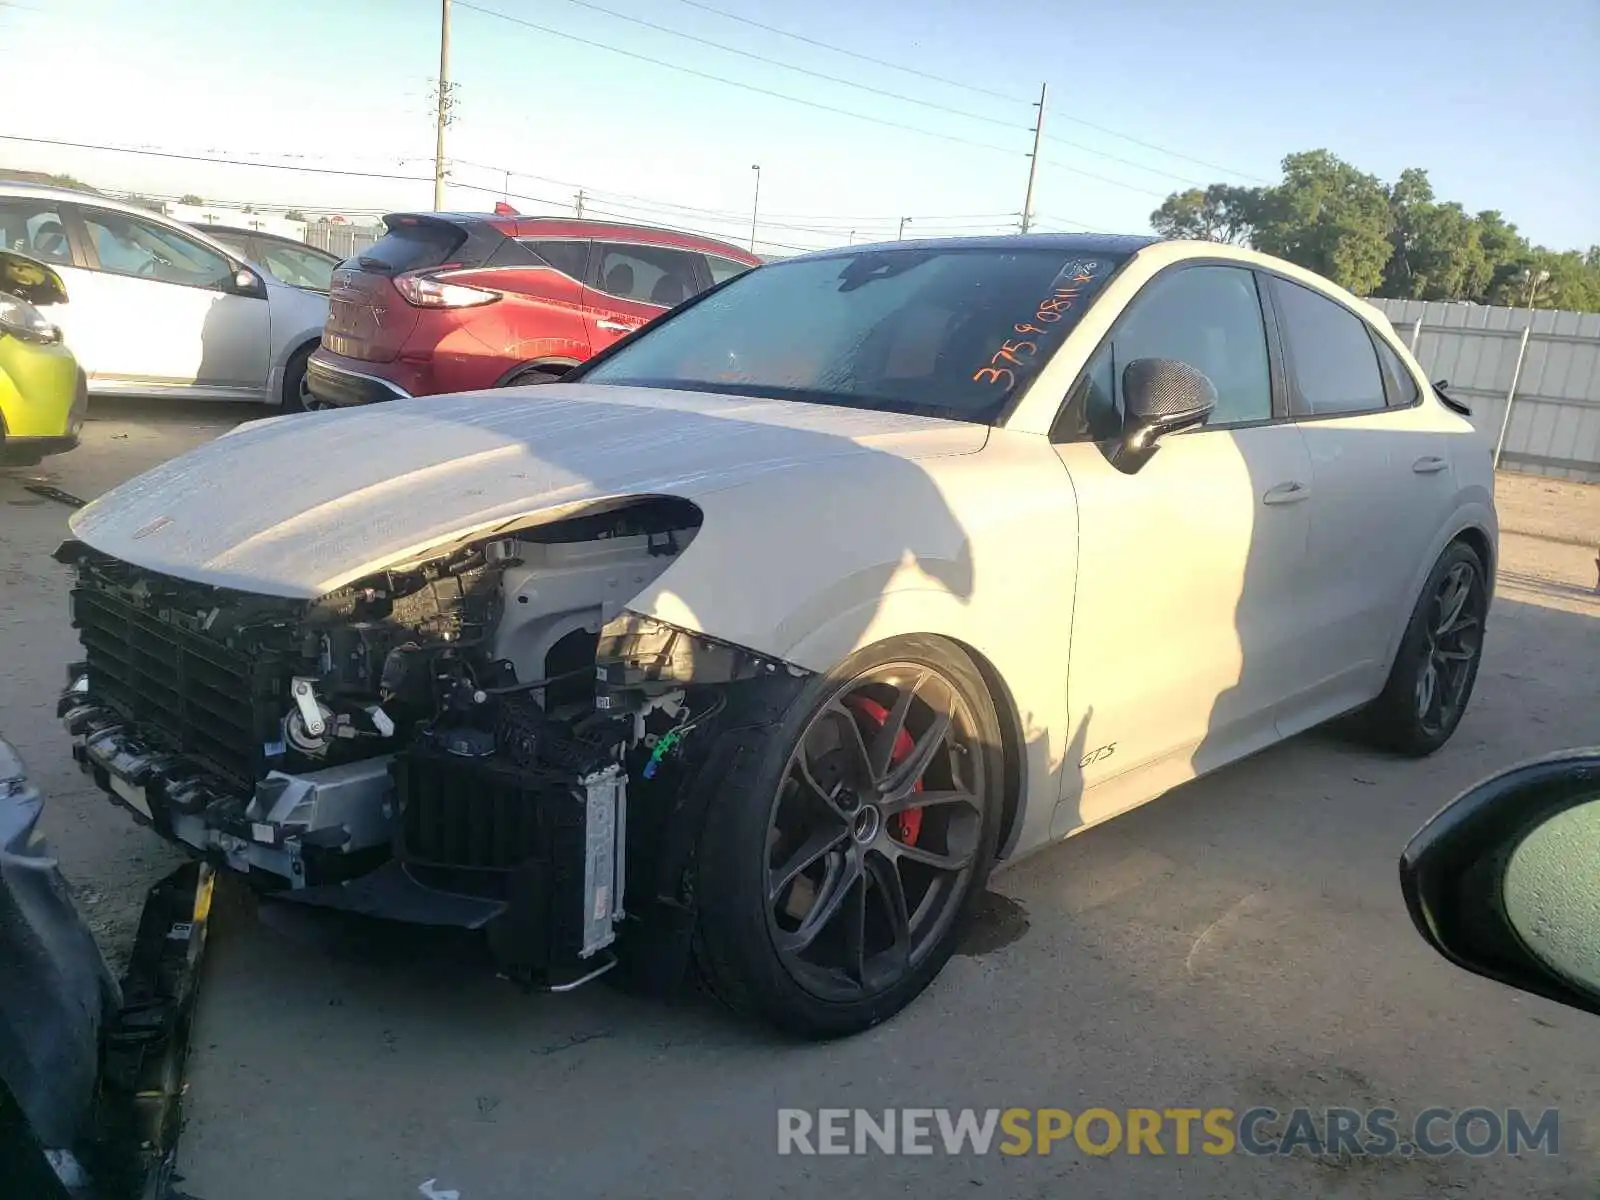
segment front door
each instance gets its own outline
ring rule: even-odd
[[[1134,300],[1091,359],[1053,436],[1077,497],[1079,538],[1068,691],[1072,738],[1055,833],[1112,815],[1160,789],[1276,740],[1274,713],[1291,685],[1284,672],[1302,632],[1296,594],[1310,531],[1310,462],[1298,427],[1281,419],[1255,276],[1245,268],[1203,265],[1178,268],[1155,278]],[[1132,475],[1111,466],[1105,446],[1121,429],[1121,370],[1137,358],[1177,358],[1203,371],[1218,390],[1218,406],[1205,426],[1165,438],[1154,456]]]
[[[263,398],[270,351],[269,302],[263,297],[235,295],[226,290],[235,268],[225,256],[161,224],[114,211],[78,206],[81,256],[66,270],[69,302],[53,315],[89,376],[92,388],[136,391],[147,385],[163,390],[174,387],[254,399]]]

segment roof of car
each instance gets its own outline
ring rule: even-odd
[[[487,225],[511,237],[613,237],[621,240],[636,238],[700,250],[752,264],[761,261],[744,249],[714,236],[669,227],[641,224],[618,220],[520,214],[500,214],[480,212],[417,212],[392,212],[384,221],[400,217],[422,220],[431,219],[455,223]]]
[[[203,240],[206,236],[206,228],[188,225],[166,214],[110,197],[98,192],[13,181],[0,177],[0,195],[17,197],[26,196],[40,199],[92,205],[97,208],[114,211],[167,225],[175,229],[200,234]]]
[[[134,215],[150,215],[152,210],[94,191],[30,183],[0,177],[0,193],[11,195],[22,195],[70,202],[85,203]],[[162,219],[170,220],[157,212]]]
[[[337,259],[338,255],[334,254],[290,236],[273,232],[223,224],[197,223],[190,226],[203,233],[214,234],[225,234],[240,237],[258,238],[278,242],[314,253]]]
[[[787,262],[874,250],[936,249],[941,250],[987,248],[1060,250],[1071,253],[1130,254],[1163,239],[1152,235],[1128,235],[1085,233],[1031,233],[1023,234],[973,236],[950,238],[914,239],[877,243],[858,244],[817,251],[783,260]]]

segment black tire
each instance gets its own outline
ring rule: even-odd
[[[727,769],[709,806],[698,855],[696,962],[708,989],[734,1009],[765,1018],[787,1032],[817,1039],[862,1031],[891,1017],[918,995],[945,965],[993,865],[1002,809],[1003,765],[998,717],[991,696],[970,657],[941,639],[916,635],[860,651],[828,676],[812,679],[777,721],[755,730],[722,761]],[[841,844],[815,860],[822,881],[783,870],[804,858],[812,837],[779,825],[797,802],[825,821],[844,821]],[[861,800],[829,763],[829,755],[847,756],[870,769],[879,745],[893,755],[873,800],[892,794],[890,775],[907,798],[878,804]],[[802,737],[813,738],[830,722],[838,747],[818,756],[810,743],[805,775],[791,763]],[[909,691],[902,735],[878,737],[896,718],[891,699]],[[846,966],[813,965],[804,957],[834,947]],[[863,718],[858,706],[872,695],[882,696],[879,716]],[[934,736],[939,704],[949,705],[949,734]],[[833,928],[859,907],[856,938]],[[934,743],[929,764],[910,777],[926,738]],[[803,883],[810,889],[804,913],[791,912]],[[898,691],[873,675],[916,681]],[[835,916],[812,920],[836,893]],[[909,832],[903,808],[917,808],[916,831]],[[847,719],[862,736],[846,750],[847,732]],[[809,943],[797,951],[808,924],[815,924]]]
[[[1358,715],[1358,727],[1364,739],[1377,747],[1410,756],[1424,757],[1440,748],[1452,736],[1470,700],[1482,654],[1484,625],[1487,609],[1487,581],[1483,562],[1469,546],[1457,541],[1446,548],[1435,565],[1417,601],[1382,693]],[[1453,617],[1440,606],[1451,601],[1442,594],[1450,579],[1469,573],[1469,593],[1462,598],[1459,614]],[[1434,676],[1433,690],[1429,693],[1424,679],[1431,665]],[[1441,638],[1440,631],[1454,622]]]
[[[552,365],[522,368],[504,380],[500,386],[507,387],[543,384],[558,382],[562,376],[573,368],[563,366]]]
[[[305,382],[309,358],[315,347],[313,343],[297,351],[287,363],[283,378],[280,411],[286,413],[306,411],[313,405],[305,388]]]

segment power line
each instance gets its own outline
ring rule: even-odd
[[[245,160],[98,144],[0,134],[0,140],[156,157],[175,160],[201,162],[335,176],[419,182],[431,182],[432,177],[346,170],[330,168],[256,162]]]
[[[881,88],[855,80],[825,73],[685,32],[648,20],[620,12],[589,0],[566,0],[570,4],[700,45],[813,78],[947,114],[1012,130],[1020,128],[1014,122]],[[1088,154],[1191,185],[1205,186],[1198,181],[1054,135],[1047,135],[1050,139]]]
[[[528,179],[574,189],[583,189],[586,195],[646,202],[657,207],[677,209],[743,221],[749,216],[746,210],[719,209],[660,200],[634,193],[626,193],[594,187],[577,181],[552,178],[506,166],[453,157],[452,163],[522,179]],[[809,213],[772,213],[773,218],[813,221],[836,225],[846,230],[852,223],[858,227],[873,224],[895,225],[901,219],[899,214],[844,215]],[[984,213],[912,215],[917,222],[932,222],[1011,218],[1017,215],[1013,212],[990,212]],[[767,224],[764,213],[762,223]]]
[[[876,87],[854,80],[817,71],[754,52],[731,46],[614,10],[588,0],[566,0],[571,4],[701,45],[814,78],[953,115],[1014,130],[1020,127],[1014,122],[949,106]]]
[[[1009,148],[905,124],[805,99],[648,56],[559,30],[462,0],[456,0],[460,7],[570,41],[606,51],[684,74],[827,112],[946,141],[1005,154],[1021,153]]]
[[[1044,140],[1057,143],[1129,167],[1195,186],[1205,186],[1204,182],[1108,153],[1056,135],[1057,134],[1043,134]]]
[[[557,37],[684,74],[834,114],[949,142],[1009,155],[1023,153],[1002,146],[910,125],[810,100],[684,66],[569,33],[484,7],[466,0],[454,0],[457,6]],[[1106,184],[1149,195],[1166,196],[1155,191],[1051,160],[1043,160],[1056,167]]]
[[[1029,100],[874,57],[849,49],[792,32],[693,0],[678,0],[682,4],[737,22],[809,45],[845,55],[852,58],[928,80],[998,99],[1022,105],[1031,104]]]
[[[1248,173],[1229,168],[1161,146],[1095,123],[1060,112],[1052,112],[1056,119],[1086,127],[1144,148],[1220,172],[1264,184],[1271,184],[1270,180]]]
[[[809,45],[928,80],[1020,105],[1029,105],[1033,103],[1029,98],[990,89],[871,56],[837,45],[792,32],[694,0],[677,0],[682,4]],[[1263,183],[1271,181],[1179,152],[1102,125],[1061,112],[1051,112],[1056,119],[1079,125],[1144,148],[1223,173]]]
[[[1044,165],[1052,166],[1069,172],[1132,191],[1164,199],[1167,193],[1130,184],[1065,164],[1055,160],[1041,158],[1040,162]]]

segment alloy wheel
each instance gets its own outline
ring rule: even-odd
[[[1446,728],[1459,718],[1482,646],[1485,595],[1482,576],[1471,562],[1457,562],[1442,576],[1429,603],[1424,630],[1423,658],[1415,687],[1416,714],[1422,729],[1432,735]]]
[[[790,755],[770,811],[764,880],[769,932],[784,968],[809,993],[831,1001],[857,1000],[884,992],[911,971],[945,935],[958,913],[975,867],[986,807],[984,761],[972,709],[955,684],[940,671],[924,664],[894,663],[876,667],[837,689],[809,720]]]

